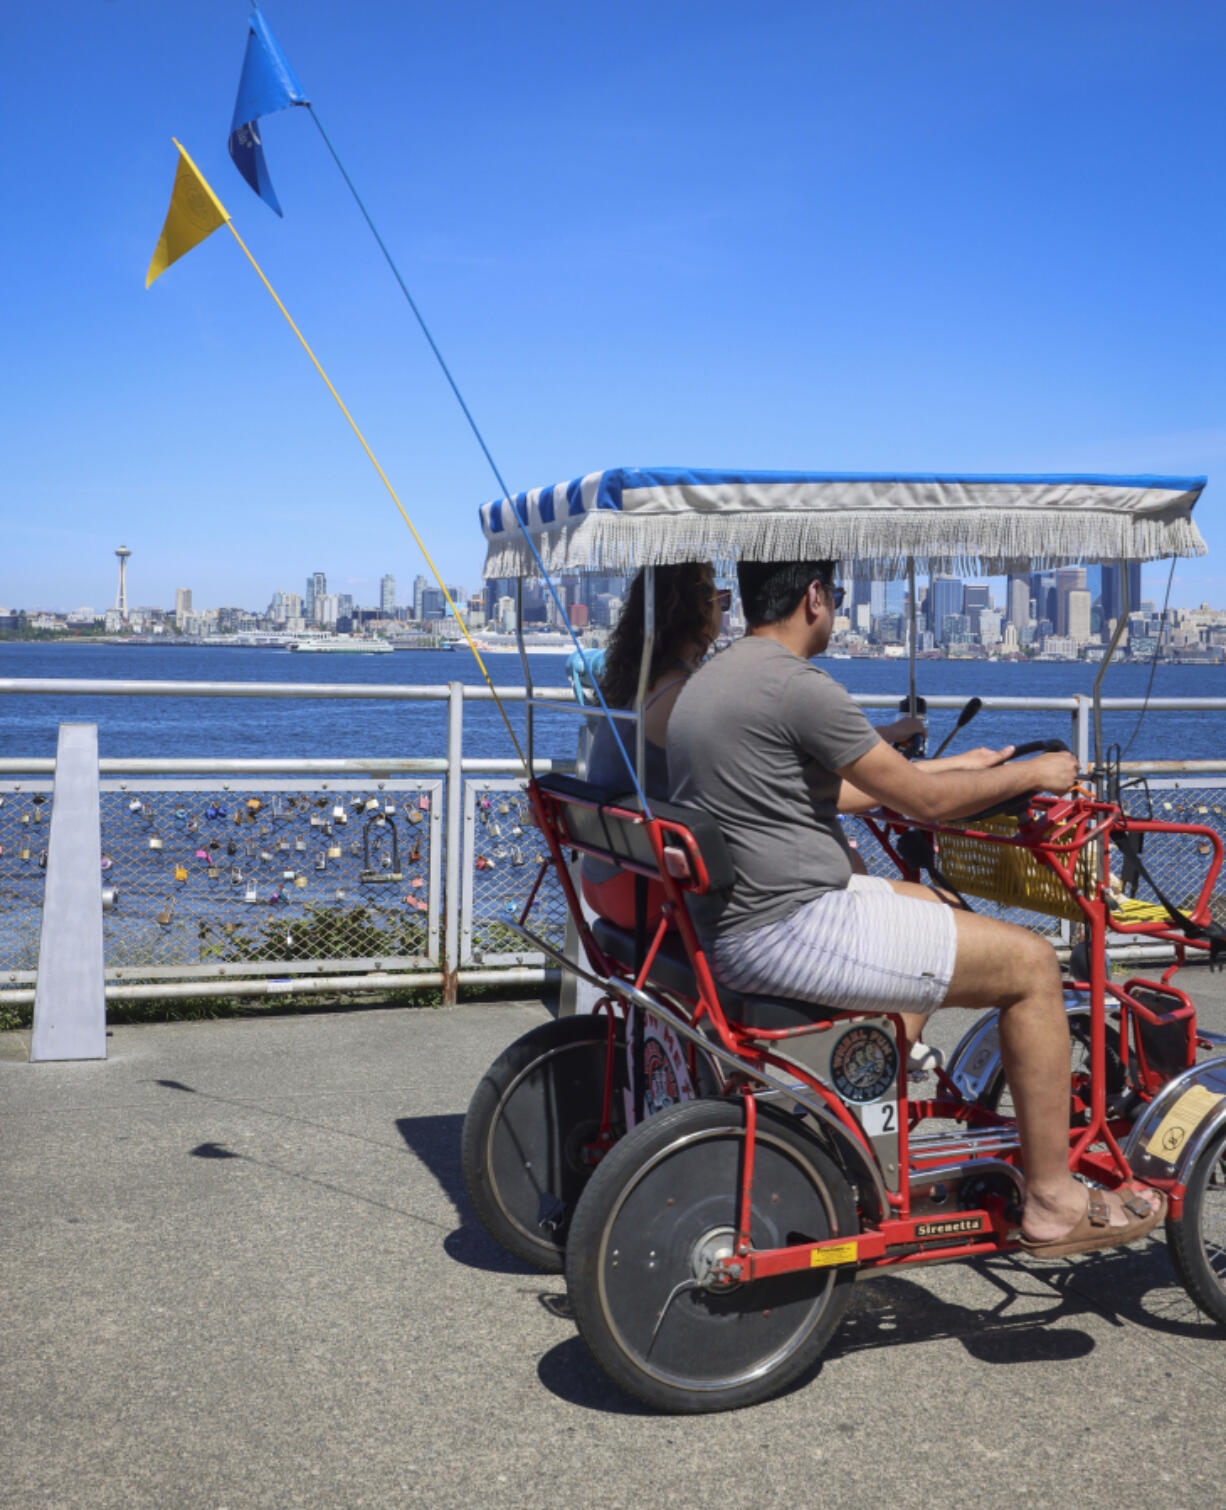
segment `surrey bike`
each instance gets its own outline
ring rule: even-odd
[[[550,854],[517,927],[528,941],[601,992],[597,1014],[549,1025],[473,1103],[464,1164],[479,1212],[548,1242],[537,1261],[565,1262],[569,1297],[583,1338],[610,1378],[652,1405],[672,1411],[714,1411],[764,1400],[809,1370],[835,1330],[857,1274],[1013,1250],[1024,1190],[1016,1127],[1003,1108],[995,1012],[966,1033],[932,1096],[910,1099],[902,1021],[893,1013],[838,1013],[805,1003],[737,994],[715,983],[686,904],[733,882],[719,829],[704,814],[598,790],[571,777],[543,776],[528,791]],[[1226,1062],[1220,1038],[1197,1027],[1194,1003],[1172,980],[1191,949],[1216,951],[1223,937],[1209,909],[1222,866],[1222,842],[1214,827],[1128,817],[1109,768],[1096,764],[1096,788],[953,824],[917,825],[885,812],[868,821],[904,876],[927,871],[956,891],[1080,920],[1073,1000],[1086,1061],[1071,1077],[1070,1168],[1093,1185],[1150,1185],[1168,1196],[1168,1245],[1179,1277],[1203,1311],[1226,1327]],[[516,512],[549,567],[608,569],[630,558],[857,558],[878,572],[1012,569],[1019,560],[1151,559],[1202,550],[1190,517],[1201,480],[891,478],[615,473],[516,499]],[[1125,903],[1110,866],[1113,853],[1143,873],[1139,841],[1152,832],[1183,836],[1209,857],[1192,905]],[[566,863],[578,851],[658,882],[666,899],[659,916],[630,931],[584,917]],[[1107,980],[1107,932],[1169,943],[1176,962],[1157,979]],[[552,948],[530,928],[532,903],[550,863],[567,898],[580,948],[572,957]],[[496,504],[483,511],[492,542],[487,575],[508,576],[526,559]]]

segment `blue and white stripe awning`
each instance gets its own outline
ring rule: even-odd
[[[1100,560],[1146,560],[1206,554],[1206,547],[1190,515],[1207,479],[1146,476],[965,476],[953,474],[843,474],[780,472],[667,469],[611,469],[517,495],[514,500],[486,503],[479,513],[487,544],[485,578],[532,576],[538,571],[518,516],[549,571],[625,572],[643,565],[693,561],[828,559],[860,563],[882,577],[902,576],[911,560],[920,571],[992,574]]]

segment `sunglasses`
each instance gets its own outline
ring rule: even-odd
[[[825,582],[817,578],[818,585],[831,595],[833,607],[836,611],[841,608],[845,599],[845,589],[841,586],[836,586],[831,583]]]

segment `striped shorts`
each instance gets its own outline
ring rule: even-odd
[[[745,994],[772,994],[847,1011],[903,1011],[928,1014],[941,1005],[952,977],[956,955],[956,925],[951,907],[896,893],[885,878],[852,875],[846,888],[825,892],[785,919],[754,930],[719,937],[707,951],[718,980]]]

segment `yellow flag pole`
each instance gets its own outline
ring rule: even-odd
[[[518,757],[528,775],[532,774],[503,704],[498,695],[486,666],[468,630],[455,605],[431,556],[397,494],[358,426],[312,350],[227,214],[225,223],[285,318],[338,405],[379,476],[409,529],[457,621],[497,706]]]

